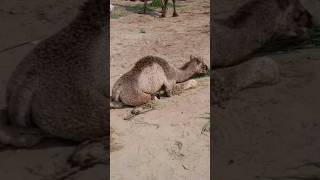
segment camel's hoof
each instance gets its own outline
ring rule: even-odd
[[[129,120],[135,116],[137,115],[135,115],[130,112],[130,113],[123,118],[125,120]]]
[[[180,16],[176,13],[174,13],[172,17],[177,17]]]
[[[107,150],[107,145],[103,142],[96,142],[86,141],[78,146],[71,155],[68,160],[68,161],[72,166],[87,167],[91,167],[92,165],[99,164],[106,164],[108,160],[106,155],[104,154],[108,153]]]

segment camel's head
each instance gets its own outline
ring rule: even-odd
[[[292,38],[300,40],[304,40],[308,38],[308,28],[311,28],[313,24],[312,21],[312,17],[310,13],[306,10],[300,2],[299,0],[277,0],[278,5],[282,12],[278,19],[277,24],[278,33],[274,35],[274,38],[279,39],[292,39]]]
[[[208,67],[204,62],[203,58],[198,56],[194,56],[192,55],[190,56],[190,60],[189,62],[192,67],[193,67],[195,75],[204,75],[208,73]]]

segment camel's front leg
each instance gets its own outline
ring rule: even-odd
[[[154,100],[148,103],[135,107],[124,117],[124,120],[128,120],[140,114],[143,114],[152,110],[155,108],[154,106],[156,102],[157,99],[154,99]]]
[[[178,15],[176,11],[176,7],[175,4],[176,0],[172,0],[173,4],[174,12],[173,13],[173,17],[177,17]]]
[[[280,81],[280,70],[278,64],[272,59],[268,57],[257,57],[238,65],[226,68],[218,69],[216,70],[216,74],[219,78],[219,84],[221,87],[218,93],[214,92],[219,95],[219,100],[226,100],[234,96],[238,92],[242,90],[247,88],[258,87],[275,84]],[[213,89],[216,90],[218,89]]]
[[[160,13],[163,13],[164,11],[164,0],[159,1],[161,2],[161,9]]]
[[[165,17],[166,15],[167,6],[168,0],[164,0],[164,4],[162,9],[162,13],[161,17]]]
[[[189,80],[182,83],[178,83],[174,85],[176,86],[174,86],[172,91],[172,95],[178,95],[182,93],[187,90],[192,89],[198,86],[198,82],[196,80],[192,79]]]
[[[144,9],[143,13],[146,14],[147,2],[147,0],[144,0]]]
[[[176,84],[176,81],[174,80],[166,80],[163,85],[165,92],[166,96],[169,97],[173,96],[174,94],[174,88]]]

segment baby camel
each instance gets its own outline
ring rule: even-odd
[[[159,57],[151,56],[146,56],[139,60],[131,70],[123,75],[114,85],[112,92],[112,102],[120,102],[125,105],[134,106],[138,106],[143,105],[148,103],[163,89],[168,97],[169,97],[175,94],[175,90],[181,91],[193,87],[195,81],[189,79],[197,75],[205,75],[208,71],[208,66],[206,65],[201,57],[190,56],[190,61],[184,64],[181,68],[177,68],[171,65],[165,60]],[[111,108],[116,107],[111,104]]]

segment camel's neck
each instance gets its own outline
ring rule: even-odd
[[[213,28],[217,28],[214,31],[215,37],[213,41],[213,47],[214,53],[213,55],[214,63],[213,63],[216,68],[223,67],[231,66],[240,63],[246,59],[250,56],[257,50],[261,47],[272,37],[273,33],[273,25],[265,25],[271,22],[265,22],[263,26],[257,22],[252,23],[252,20],[248,25],[244,25],[240,28],[236,29],[229,28],[222,25],[217,25]]]
[[[177,83],[184,82],[188,80],[195,74],[193,68],[190,66],[188,66],[184,68],[178,68],[176,72],[177,72],[176,75],[176,81]]]

